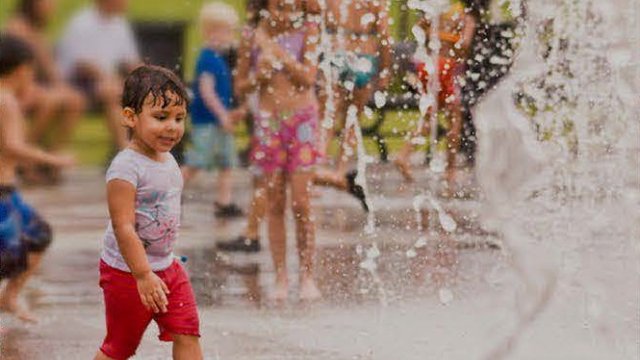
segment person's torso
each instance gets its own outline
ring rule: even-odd
[[[190,113],[193,124],[218,124],[219,120],[216,115],[208,109],[200,92],[199,85],[199,78],[204,73],[208,73],[215,78],[215,86],[214,91],[222,103],[227,109],[231,108],[233,101],[233,81],[230,66],[224,58],[211,49],[202,49],[196,65],[196,71],[192,88],[194,96],[190,106]]]
[[[357,0],[349,2],[334,0],[327,1],[328,10],[325,17],[326,31],[329,36],[333,50],[342,50],[362,54],[376,54],[379,50],[381,41],[377,24],[380,19],[378,15],[379,11],[378,5],[371,1]]]
[[[18,159],[17,159],[5,150],[5,145],[2,140],[4,136],[0,130],[0,185],[6,185],[13,186],[16,182],[16,168],[18,164]],[[15,112],[19,111],[20,106],[14,95],[0,89],[0,106],[4,106],[6,111],[12,113],[8,116],[20,116],[20,114],[16,114]],[[19,133],[14,136],[26,136],[23,119],[19,119],[18,130]],[[0,118],[0,122],[5,119]]]
[[[462,39],[466,16],[464,8],[460,3],[454,2],[447,11],[441,15],[440,20],[439,36],[441,43],[440,55],[453,58],[462,57],[466,50],[461,48]]]
[[[104,71],[108,73],[114,73],[123,62],[132,59],[127,59],[126,49],[133,40],[130,33],[126,19],[121,16],[115,16],[108,18],[101,16],[95,8],[88,8],[78,15],[77,22],[74,46],[78,46],[78,52],[83,60],[87,60],[98,65]]]
[[[170,265],[173,260],[173,250],[180,224],[180,205],[183,180],[177,163],[171,154],[167,153],[165,162],[157,162],[130,149],[125,149],[116,156],[107,173],[108,178],[113,168],[119,166],[120,162],[131,162],[135,165],[137,182],[135,201],[135,230],[143,245],[150,264],[154,271],[162,270]],[[102,259],[109,265],[124,271],[130,271],[119,250],[111,222],[109,222],[105,235],[102,255]]]
[[[291,75],[285,69],[275,70],[271,80],[268,83],[261,86],[259,90],[259,102],[262,109],[269,111],[294,110],[316,104],[316,98],[312,87],[298,85],[291,79]],[[288,53],[300,63],[304,63],[306,34],[303,30],[295,30],[278,35],[274,39],[282,49]],[[260,55],[260,51],[256,49],[252,50],[251,58],[252,68],[257,63]]]

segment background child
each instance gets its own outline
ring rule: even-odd
[[[459,149],[462,125],[460,84],[458,78],[464,74],[468,51],[472,42],[475,29],[475,18],[466,10],[463,2],[456,0],[452,0],[449,9],[440,15],[438,33],[440,48],[438,56],[437,73],[440,90],[434,96],[438,104],[438,110],[444,110],[450,119],[450,127],[447,133],[447,168],[446,177],[448,188],[442,195],[451,195],[455,184],[455,167],[456,155]],[[415,147],[414,141],[407,141],[394,159],[394,163],[405,179],[410,182],[414,180],[410,165],[409,158]],[[418,63],[417,68],[418,76],[423,85],[421,91],[428,92],[430,83],[425,63]],[[426,115],[423,128],[415,132],[411,137],[424,136],[428,134],[433,108],[429,108]],[[431,24],[431,19],[422,18],[418,24],[427,36],[425,47],[429,45],[429,39]]]
[[[193,89],[194,97],[190,109],[192,124],[190,132],[192,144],[186,155],[186,166],[182,167],[185,181],[191,180],[200,169],[219,169],[217,183],[216,217],[235,217],[243,215],[241,209],[232,202],[232,170],[238,163],[233,134],[233,124],[244,116],[243,110],[229,111],[232,105],[233,88],[231,71],[222,54],[231,47],[238,24],[238,16],[232,6],[219,2],[205,4],[200,13],[200,24],[205,44],[198,57]]]
[[[365,106],[371,99],[375,91],[384,91],[390,82],[392,59],[391,38],[389,30],[388,0],[373,1],[365,0],[327,0],[325,16],[326,31],[331,47],[323,56],[333,67],[331,73],[335,75],[333,79],[324,77],[329,74],[323,72],[320,89],[321,105],[331,100],[335,105],[335,113],[330,109],[323,108],[321,114],[330,117],[336,125],[344,125],[335,170],[343,176],[347,169],[348,162],[355,147],[355,129],[348,128],[345,120],[350,106],[356,106],[358,117],[363,111]],[[323,150],[328,153],[334,133],[334,125],[325,130]],[[333,83],[333,99],[329,99],[326,81]],[[326,110],[330,110],[328,114],[324,114]]]
[[[253,129],[254,114],[258,111],[258,95],[256,91],[255,75],[250,63],[252,48],[252,37],[262,15],[267,8],[267,0],[249,0],[246,6],[246,24],[242,32],[242,40],[237,52],[237,59],[242,58],[242,60],[237,61],[234,73],[234,93],[239,103],[244,104],[248,111],[248,128]],[[222,251],[234,251],[251,253],[261,251],[259,232],[260,225],[266,215],[267,199],[266,179],[259,175],[253,177],[253,193],[247,215],[247,224],[242,234],[230,240],[216,242],[216,248]]]
[[[186,272],[173,256],[173,247],[178,235],[180,215],[180,204],[183,181],[177,162],[169,152],[182,138],[187,114],[187,94],[179,79],[168,70],[154,66],[142,66],[131,73],[125,82],[122,104],[125,125],[129,130],[130,144],[114,158],[106,174],[110,221],[105,236],[100,265],[100,285],[103,290],[106,314],[107,334],[95,359],[123,359],[131,357],[135,352],[146,328],[152,319],[159,325],[161,341],[173,341],[173,359],[202,359],[199,341],[199,321],[194,294]]]
[[[267,181],[269,240],[276,273],[276,284],[273,298],[281,300],[288,296],[288,279],[286,265],[286,234],[284,214],[287,202],[286,193],[290,184],[300,266],[300,299],[314,299],[320,296],[313,277],[315,245],[315,230],[311,216],[310,191],[314,174],[313,169],[317,155],[318,106],[314,87],[317,73],[316,50],[319,33],[317,26],[306,22],[302,1],[269,0],[268,5],[269,16],[261,20],[252,38],[253,48],[248,58],[240,55],[238,69],[239,73],[248,66],[254,69],[259,96],[259,113],[256,117],[252,153],[252,161],[264,176]]]
[[[51,242],[51,230],[48,224],[37,214],[35,210],[24,202],[16,188],[16,167],[23,162],[63,167],[74,163],[71,157],[51,154],[26,143],[26,126],[21,103],[25,103],[34,84],[35,58],[29,45],[22,40],[11,35],[0,35],[0,254],[0,279],[5,278],[9,279],[0,296],[0,309],[12,313],[22,320],[35,321],[36,319],[29,311],[18,304],[18,296],[28,280],[37,268],[45,251]]]

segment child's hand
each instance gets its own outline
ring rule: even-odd
[[[230,120],[233,124],[236,124],[241,121],[246,117],[247,113],[246,109],[244,108],[238,108],[229,112],[229,116]]]
[[[74,166],[76,163],[76,159],[74,155],[68,154],[58,154],[60,155],[56,155],[54,160],[52,163],[53,166],[63,168]]]
[[[223,130],[228,133],[231,134],[233,133],[235,129],[233,120],[232,119],[228,114],[227,116],[221,119],[220,124]]]
[[[166,313],[167,311],[168,300],[166,295],[170,293],[166,284],[153,272],[149,272],[141,277],[136,277],[137,286],[141,301],[147,309],[156,313],[161,312]]]
[[[264,29],[265,28],[260,27],[255,31],[254,42],[260,46],[270,41],[270,38]]]
[[[274,68],[272,60],[263,55],[262,54],[258,60],[256,71],[256,76],[258,81],[262,82],[266,82],[270,80],[273,75]]]

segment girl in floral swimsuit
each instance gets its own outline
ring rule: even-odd
[[[286,264],[286,234],[284,214],[287,202],[287,187],[291,188],[292,206],[296,227],[297,244],[300,262],[300,299],[314,299],[320,296],[313,277],[315,246],[315,228],[311,217],[310,194],[314,173],[313,168],[317,158],[318,105],[314,89],[317,71],[315,55],[318,38],[318,25],[305,20],[304,1],[268,0],[269,16],[262,19],[253,34],[244,38],[241,47],[237,70],[237,74],[248,74],[240,85],[257,89],[259,96],[259,108],[254,120],[254,136],[252,140],[252,161],[257,171],[267,182],[269,240],[276,273],[276,284],[273,298],[283,301],[288,295],[288,280]]]

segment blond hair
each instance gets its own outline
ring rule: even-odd
[[[237,26],[239,22],[239,17],[235,9],[231,6],[223,2],[216,1],[204,4],[201,9],[199,19],[201,28],[212,25],[227,25],[233,27]]]

